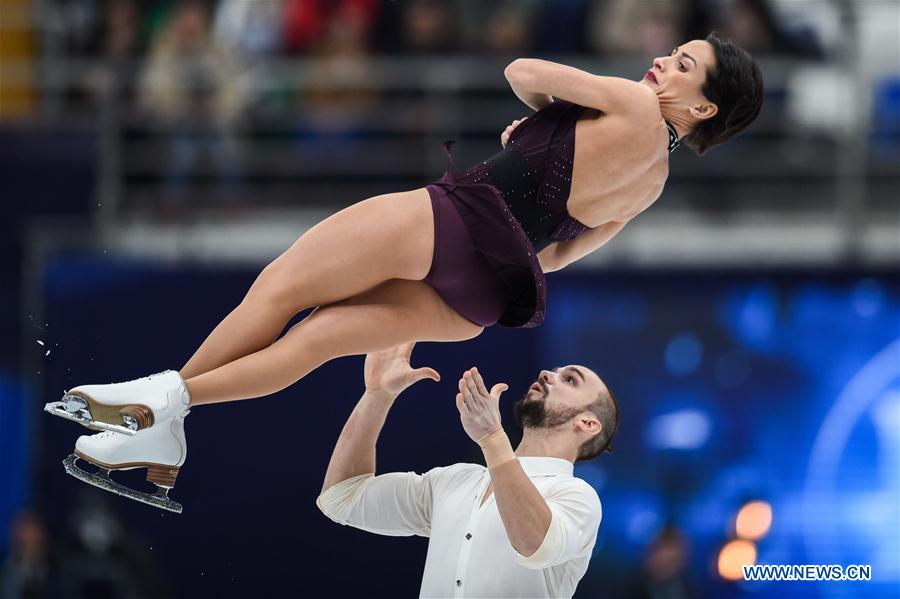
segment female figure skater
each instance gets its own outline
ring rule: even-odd
[[[544,273],[559,270],[604,244],[659,197],[668,174],[668,154],[682,141],[700,154],[738,135],[756,118],[762,103],[762,77],[756,64],[745,51],[711,33],[705,40],[693,40],[652,61],[652,67],[639,82],[595,75],[568,66],[535,59],[515,59],[504,72],[515,94],[536,113],[514,128],[503,151],[456,176],[451,163],[443,177],[423,188],[373,197],[346,208],[313,227],[263,270],[242,301],[214,330],[179,372],[169,371],[122,384],[77,386],[46,410],[107,433],[80,437],[66,470],[88,482],[170,510],[181,508],[165,496],[187,454],[182,421],[190,406],[260,397],[282,390],[332,358],[377,351],[411,341],[454,341],[472,339],[492,324],[530,328],[543,321],[546,297]],[[148,479],[160,488],[154,497],[109,480],[108,470],[147,467]],[[278,339],[285,324],[297,313],[314,305],[316,310]],[[89,474],[74,465],[81,458],[100,466],[100,474]],[[449,158],[451,141],[444,145]]]

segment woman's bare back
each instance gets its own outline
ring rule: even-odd
[[[639,117],[605,113],[591,108],[585,108],[576,125],[574,159],[571,187],[567,208],[570,215],[590,227],[596,227],[612,221],[628,221],[651,205],[660,195],[668,175],[668,132],[661,114]]]

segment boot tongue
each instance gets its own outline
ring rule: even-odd
[[[178,393],[179,399],[185,408],[181,411],[177,413],[179,417],[184,418],[190,412],[191,400],[190,393],[186,383],[182,378],[181,384],[179,386]]]

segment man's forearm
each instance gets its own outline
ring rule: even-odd
[[[498,432],[489,436],[490,440],[482,445],[489,470],[499,513],[512,546],[523,556],[530,556],[540,547],[549,529],[552,517],[550,509],[543,497],[524,471],[519,461],[512,456],[508,438],[505,433]]]
[[[335,484],[357,475],[375,472],[376,460],[376,442],[395,397],[382,392],[371,392],[367,391],[358,402],[343,428],[331,457],[323,484],[322,492]]]

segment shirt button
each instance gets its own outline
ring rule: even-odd
[[[459,580],[456,580],[456,583],[459,588],[461,585],[461,580],[457,579]]]
[[[471,533],[467,533],[465,538],[468,540],[472,537]]]

